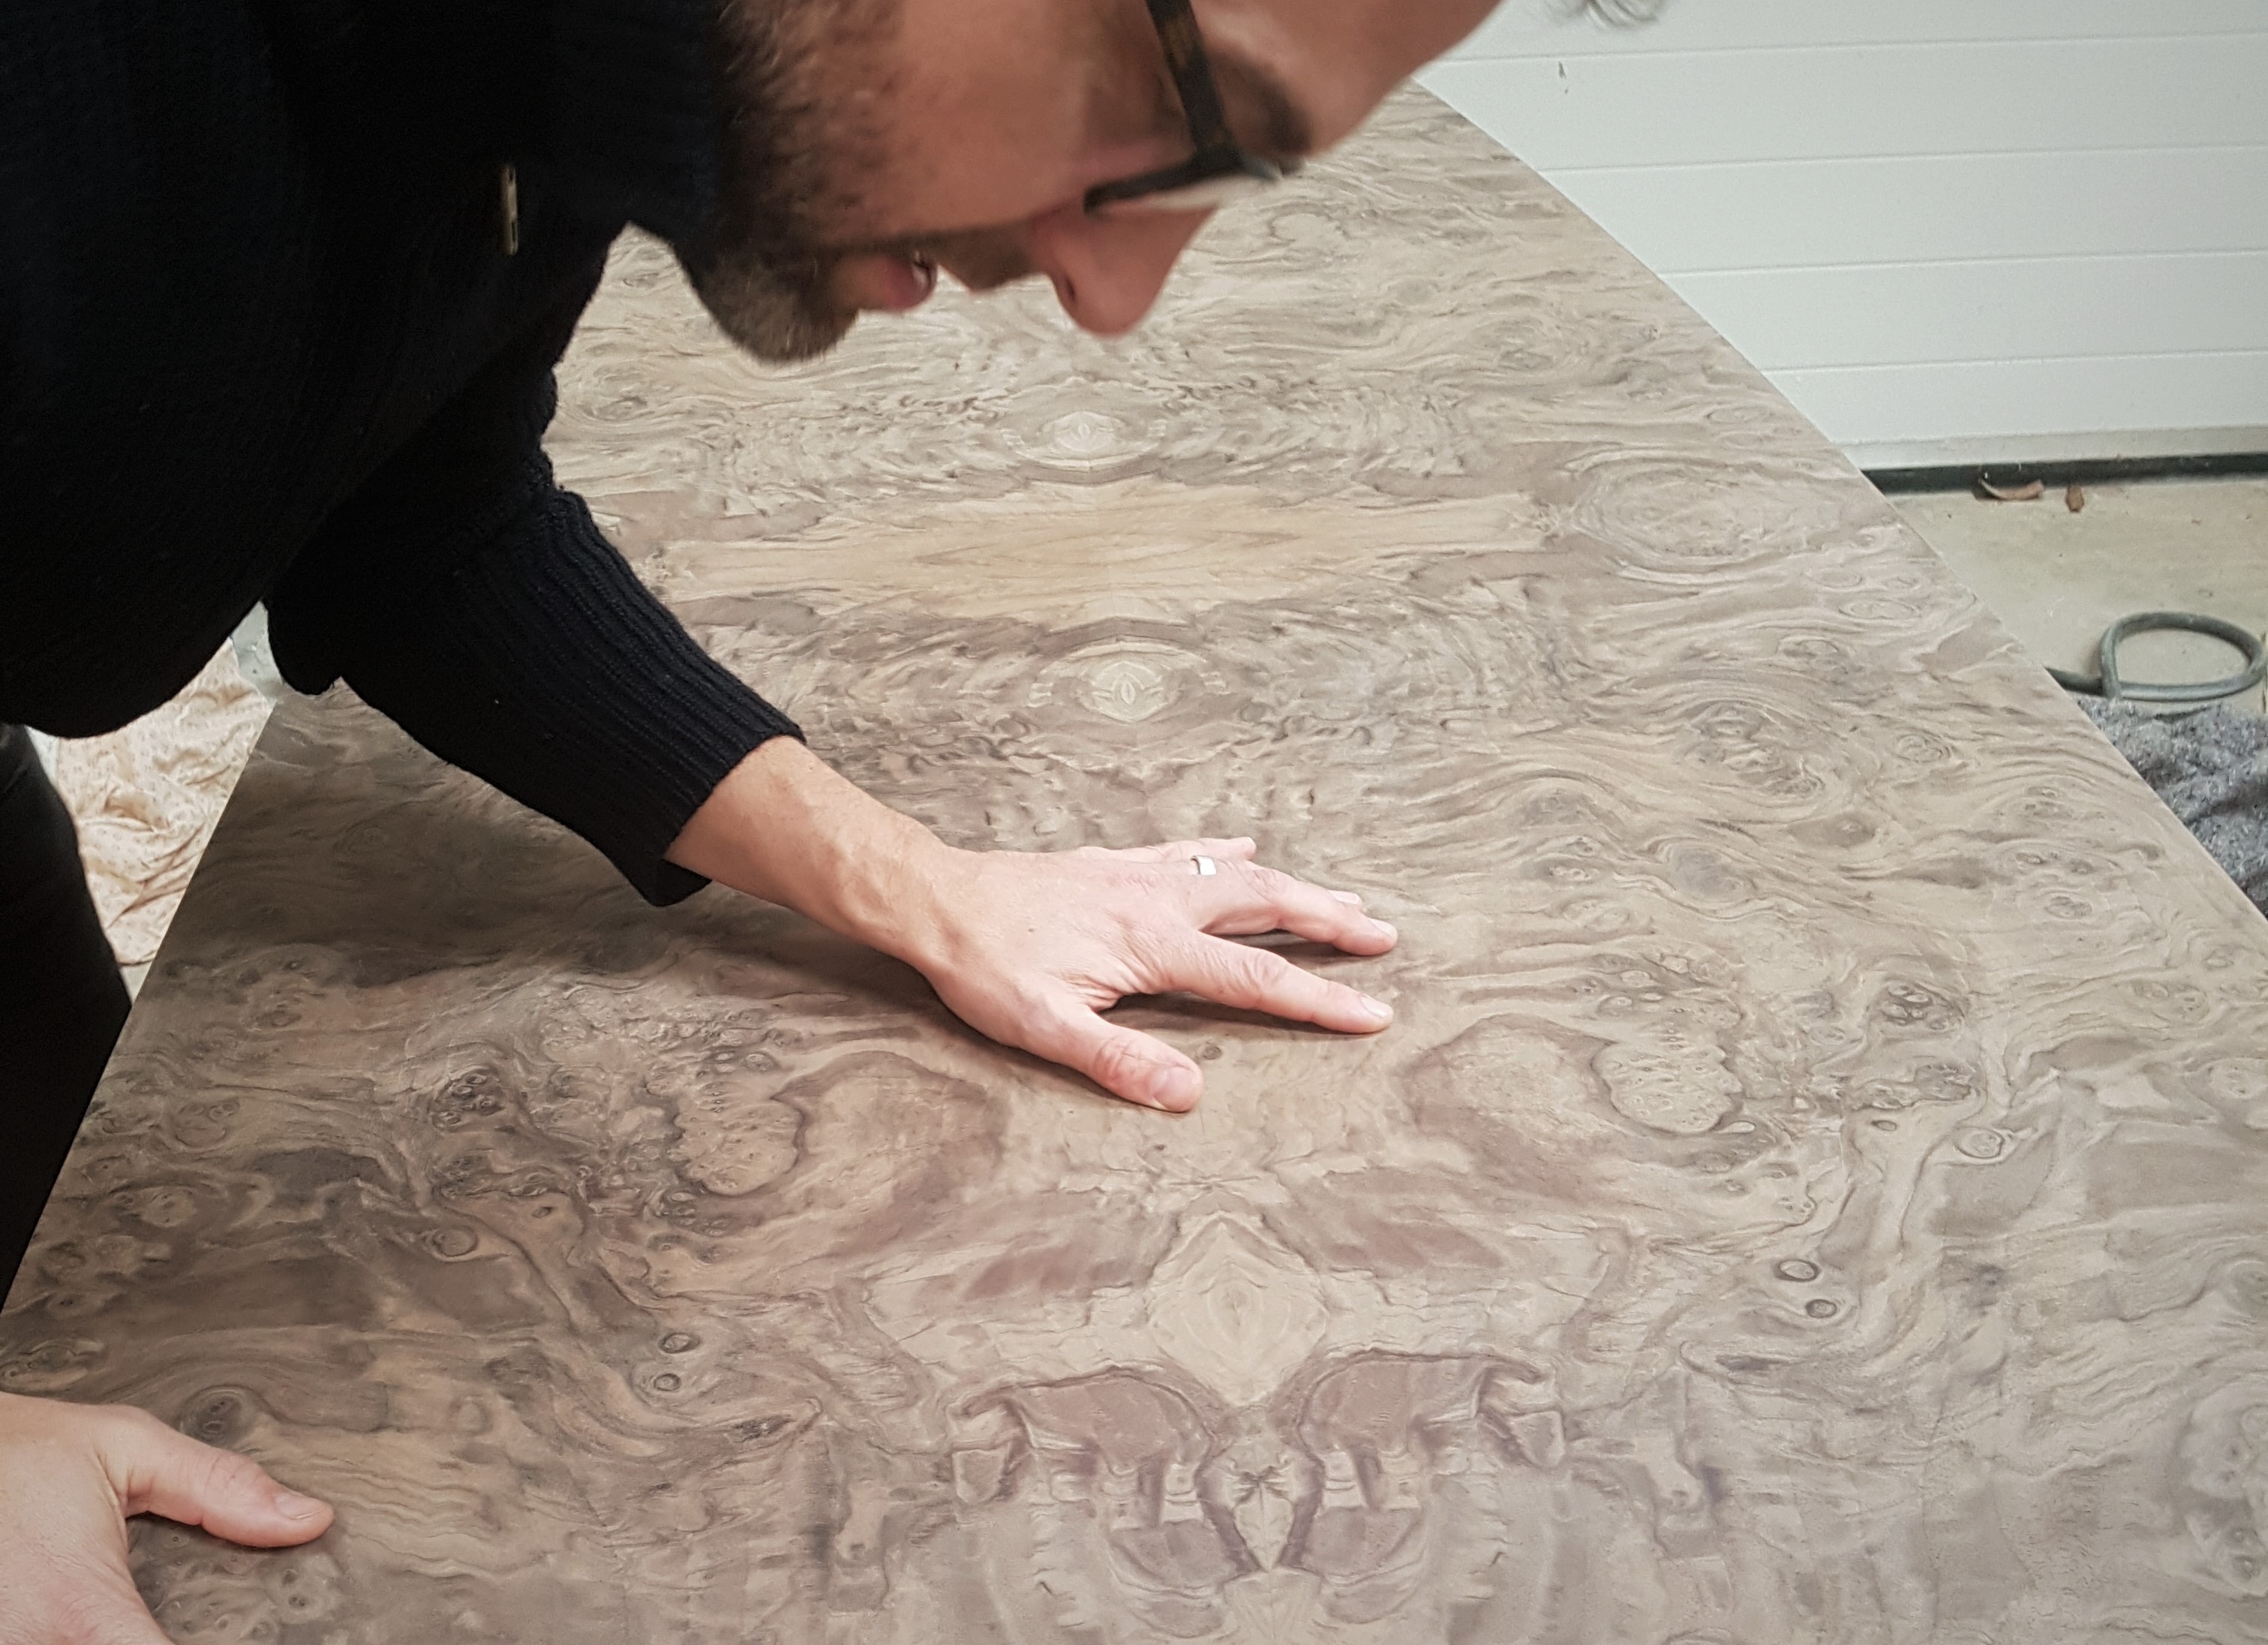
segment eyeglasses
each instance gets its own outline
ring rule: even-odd
[[[1085,210],[1093,215],[1207,211],[1267,188],[1299,170],[1298,162],[1277,163],[1250,153],[1236,139],[1227,126],[1219,93],[1189,0],[1147,0],[1148,9],[1161,43],[1197,153],[1176,166],[1095,187],[1085,195]]]

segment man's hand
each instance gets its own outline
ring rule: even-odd
[[[333,1513],[324,1504],[285,1491],[249,1459],[189,1440],[138,1409],[89,1406],[0,1394],[0,1645],[167,1645],[138,1595],[129,1571],[126,1519],[151,1512],[255,1548],[292,1545],[311,1540],[329,1527]]]
[[[1280,930],[1365,955],[1387,952],[1396,941],[1392,927],[1363,914],[1359,900],[1255,865],[1251,840],[1195,840],[1127,851],[1040,854],[957,851],[855,788],[792,739],[774,739],[742,763],[688,823],[669,854],[681,866],[797,911],[916,966],[954,1013],[986,1036],[1077,1069],[1115,1095],[1156,1108],[1183,1110],[1196,1103],[1203,1081],[1195,1062],[1152,1036],[1108,1022],[1097,1014],[1127,995],[1180,992],[1351,1033],[1376,1032],[1392,1018],[1383,1004],[1296,967],[1279,955],[1229,940]],[[1216,874],[1196,873],[1198,856],[1214,859]]]
[[[1153,1037],[1107,1022],[1097,1014],[1129,995],[1183,991],[1230,1005],[1352,1033],[1376,1032],[1392,1019],[1384,1004],[1295,966],[1280,955],[1226,939],[1280,930],[1359,954],[1381,954],[1395,945],[1395,931],[1341,896],[1253,864],[1252,840],[1196,840],[1123,852],[1086,850],[1057,856],[1003,852],[954,852],[934,869],[920,918],[909,919],[898,945],[957,1015],[992,1038],[1077,1069],[1115,1095],[1156,1108],[1184,1111],[1197,1102],[1203,1081],[1196,1063]],[[1218,864],[1211,876],[1193,871],[1200,855]]]

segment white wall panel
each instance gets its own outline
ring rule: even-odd
[[[1486,129],[1516,129],[1527,160],[1538,169],[1929,154],[2041,152],[2102,148],[2237,145],[2260,143],[2268,113],[2268,6],[2259,32],[2193,39],[2048,40],[1986,50],[1972,43],[1550,56],[1447,61],[1428,72],[1426,83]]]
[[[2125,39],[2176,34],[2188,38],[2259,31],[2262,0],[1732,0],[1726,4],[1668,4],[1657,18],[1642,29],[1611,26],[1578,12],[1571,0],[1506,0],[1476,33],[1450,55],[1452,60],[1533,55],[1540,46],[1599,55],[1786,48],[1793,45],[1864,46],[1949,42],[1988,45],[2050,39]]]
[[[1609,28],[1555,0],[1508,0],[1479,33],[1425,77],[1426,84],[1537,168],[1664,277],[1844,446],[1881,461],[1928,446],[1935,461],[1984,461],[2012,452],[2082,457],[2268,445],[2268,0],[1668,0],[1659,20],[1638,28]]]
[[[2112,357],[1952,365],[1801,369],[1773,373],[1774,381],[1822,426],[1864,427],[1867,438],[1846,445],[1854,461],[1867,468],[1922,467],[1981,461],[2051,461],[2078,456],[2207,454],[2259,451],[2262,382],[2268,380],[2268,352],[2229,352],[2207,356]],[[2066,429],[2134,432],[2117,444],[2077,449]],[[2057,407],[2057,428],[2044,432],[2024,429],[2045,402]]]
[[[1889,264],[1690,274],[1678,279],[1678,288],[1729,333],[1756,339],[1747,352],[1765,371],[1826,366],[2033,360],[2068,354],[2080,339],[2091,355],[2173,354],[2268,349],[2268,251],[2179,255]]]
[[[2252,250],[2268,243],[2268,145],[2194,150],[2065,151],[2037,154],[1935,155],[1862,160],[1559,169],[1553,181],[1594,218],[1620,225],[1630,249],[1665,276],[1717,270],[2004,256],[2011,258]]]

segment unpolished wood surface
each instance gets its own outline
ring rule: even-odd
[[[1359,1042],[1172,1002],[1129,1009],[1204,1060],[1211,1093],[1184,1120],[1131,1109],[958,1029],[912,973],[722,891],[652,912],[585,848],[439,766],[343,697],[278,712],[183,910],[0,1331],[0,1383],[17,1391],[138,1401],[339,1502],[338,1527],[311,1550],[254,1555],[161,1525],[137,1533],[142,1582],[175,1637],[351,1645],[1244,1641],[2230,1641],[2268,1635],[2268,928],[1882,503],[1731,352],[1554,194],[1416,96],[1277,202],[1222,220],[1153,324],[1115,345],[1076,337],[1032,294],[865,328],[834,362],[770,375],[723,352],[653,249],[629,248],[567,371],[560,461],[705,639],[797,712],[847,772],[962,844],[1057,847],[1251,830],[1274,862],[1366,895],[1405,934],[1388,959],[1317,962],[1399,1004],[1392,1032]]]

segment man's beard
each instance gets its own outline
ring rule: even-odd
[[[677,247],[680,259],[710,314],[737,343],[761,358],[784,363],[807,359],[830,350],[850,331],[858,314],[832,291],[830,280],[843,256],[829,238],[832,228],[864,215],[858,180],[876,175],[881,158],[880,133],[859,127],[850,107],[887,107],[890,97],[889,47],[897,18],[897,0],[724,0],[720,94],[725,105],[718,211],[702,243]],[[837,87],[857,87],[854,96],[829,95]]]

